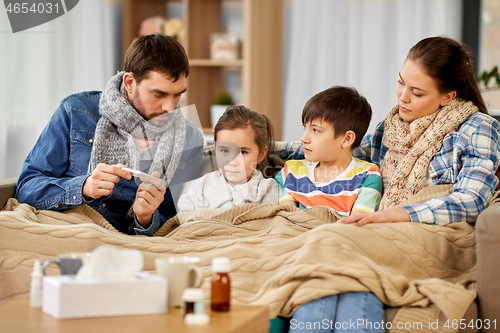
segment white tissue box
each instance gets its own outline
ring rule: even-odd
[[[74,275],[43,276],[43,290],[42,311],[59,319],[74,318],[154,314],[167,313],[167,283],[166,278],[141,271],[135,279],[116,281],[103,280],[91,281],[76,281]]]

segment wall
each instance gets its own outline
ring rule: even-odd
[[[13,34],[5,10],[0,8],[0,168],[0,178],[17,177],[21,171],[22,163],[62,98],[70,94],[81,91],[102,89],[109,78],[118,70],[121,56],[121,13],[120,2],[113,0],[85,0],[79,2],[77,6],[63,16],[40,26]]]
[[[409,49],[418,41],[429,36],[444,35],[457,39],[461,38],[462,1],[450,0],[408,0],[404,1],[384,0],[317,0],[313,1],[299,0],[287,0],[285,9],[284,84],[283,106],[284,105],[283,140],[299,140],[302,132],[301,113],[305,102],[313,95],[333,85],[346,85],[354,87],[367,98],[373,109],[373,115],[369,132],[384,117],[396,103],[396,85],[399,71]]]

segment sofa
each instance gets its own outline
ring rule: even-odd
[[[477,328],[478,324],[485,323],[486,319],[490,321],[492,326],[495,319],[495,325],[500,325],[500,265],[497,263],[500,258],[500,222],[497,221],[500,214],[500,203],[495,203],[486,209],[479,217],[476,226],[477,258],[477,290],[478,296],[468,309],[464,317],[467,327],[459,330],[459,332],[478,332]],[[16,178],[8,178],[0,181],[0,207],[4,207],[8,199],[14,196],[16,183]],[[386,310],[386,321],[392,321],[399,308],[388,308]],[[211,158],[207,158],[209,167],[205,168],[205,172],[213,168],[214,162]],[[472,320],[474,323],[473,328],[468,325]],[[485,332],[496,331],[493,329],[483,330]]]
[[[8,199],[14,197],[16,185],[17,178],[7,178],[5,179],[0,179],[0,209],[4,207],[7,202]]]

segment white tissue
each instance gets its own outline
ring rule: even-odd
[[[125,280],[134,279],[139,272],[143,269],[143,255],[141,251],[121,248],[109,245],[101,245],[93,251],[88,259],[80,269],[76,275],[75,279],[78,281],[99,280]]]

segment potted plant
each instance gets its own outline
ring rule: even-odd
[[[231,95],[226,91],[223,91],[218,94],[217,94],[213,104],[210,109],[212,126],[214,128],[218,120],[223,114],[228,106],[232,105],[236,104],[235,103]]]
[[[498,66],[494,66],[490,71],[486,70],[482,72],[476,76],[476,80],[478,83],[483,98],[488,106],[489,111],[490,115],[500,121],[499,103],[498,94],[497,90],[500,90],[500,74],[498,68]],[[493,105],[488,105],[488,99],[492,102]]]

